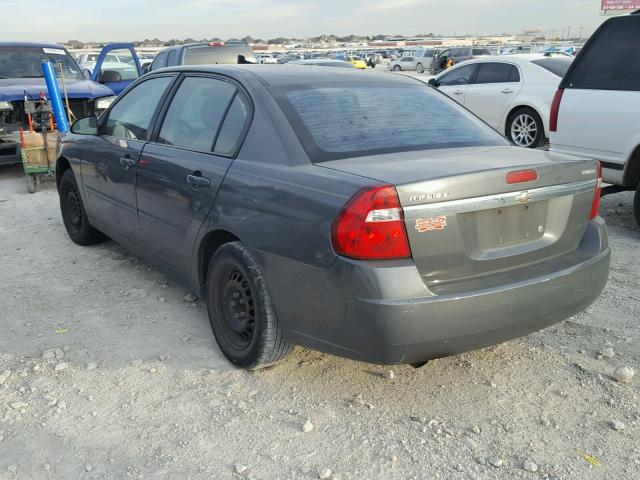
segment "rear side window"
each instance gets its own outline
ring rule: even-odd
[[[552,57],[538,60],[534,60],[533,63],[541,67],[559,77],[563,79],[573,61],[572,59],[565,57]]]
[[[106,121],[101,124],[100,134],[125,139],[147,141],[150,124],[159,102],[168,86],[173,81],[173,77],[158,77],[140,83],[122,97],[117,102],[108,112]]]
[[[157,142],[192,150],[208,153],[212,151],[216,136],[223,118],[236,92],[236,87],[226,82],[210,78],[200,77],[188,77],[183,81],[175,95],[167,112]]]
[[[640,91],[640,17],[634,15],[613,20],[603,26],[590,48],[581,55],[569,81],[568,87],[582,89],[619,90]]]
[[[165,61],[167,56],[167,52],[160,52],[153,61],[152,65],[151,66],[151,70],[162,68],[165,66]]]
[[[176,65],[177,50],[173,49],[174,50],[170,50],[167,57],[167,66],[172,66]]]
[[[514,65],[503,63],[484,63],[479,66],[478,73],[474,82],[476,84],[506,83],[509,82],[519,82],[520,78],[518,70]]]
[[[373,84],[338,86],[314,86],[292,90],[283,89],[276,92],[276,97],[296,134],[313,162],[318,162],[352,157],[429,149],[471,146],[504,145],[508,144],[500,135],[444,95],[425,86]],[[385,102],[379,101],[384,96]]]
[[[240,142],[249,114],[249,106],[244,96],[239,92],[234,99],[225,118],[221,128],[215,145],[214,152],[218,154],[229,156],[234,154]]]

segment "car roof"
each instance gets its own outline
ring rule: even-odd
[[[479,63],[496,62],[503,62],[520,64],[524,64],[532,62],[536,60],[551,58],[542,54],[514,54],[512,55],[505,55],[485,56],[472,59],[462,62],[465,64]]]
[[[354,69],[309,69],[299,65],[264,65],[258,64],[236,65],[217,65],[186,66],[170,67],[156,70],[152,72],[188,72],[211,73],[226,75],[240,79],[258,78],[262,83],[272,87],[276,87],[306,84],[327,84],[364,83],[387,84],[425,85],[424,83],[411,77],[400,75],[394,75],[384,72],[369,72],[365,74]]]
[[[0,43],[0,47],[19,47],[48,48],[52,48],[63,49],[65,48],[61,45],[53,43],[41,42],[43,43],[37,42],[13,42],[5,41]]]

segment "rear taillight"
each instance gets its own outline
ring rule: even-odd
[[[596,187],[594,192],[594,196],[592,201],[592,205],[590,217],[590,220],[594,219],[598,215],[599,211],[600,200],[602,187],[602,169],[601,164],[599,161],[597,167],[597,172]]]
[[[390,185],[373,187],[366,187],[357,192],[347,203],[332,225],[332,242],[334,250],[340,255],[361,260],[394,259],[412,257],[404,221],[404,213],[400,205],[396,189]]]
[[[564,91],[564,89],[558,89],[555,94],[552,103],[551,107],[550,116],[549,130],[552,132],[556,132],[557,130],[559,110]]]

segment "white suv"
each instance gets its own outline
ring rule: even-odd
[[[551,151],[572,154],[600,160],[603,168],[603,181],[616,185],[618,190],[635,190],[634,209],[636,220],[640,226],[640,11],[633,14],[609,19],[601,25],[578,55],[562,81],[552,103],[549,128],[550,134]]]

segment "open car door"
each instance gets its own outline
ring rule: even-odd
[[[100,53],[92,73],[91,79],[108,87],[113,91],[115,95],[119,95],[126,87],[142,75],[142,70],[139,59],[132,44],[124,43],[113,43],[105,46]]]

